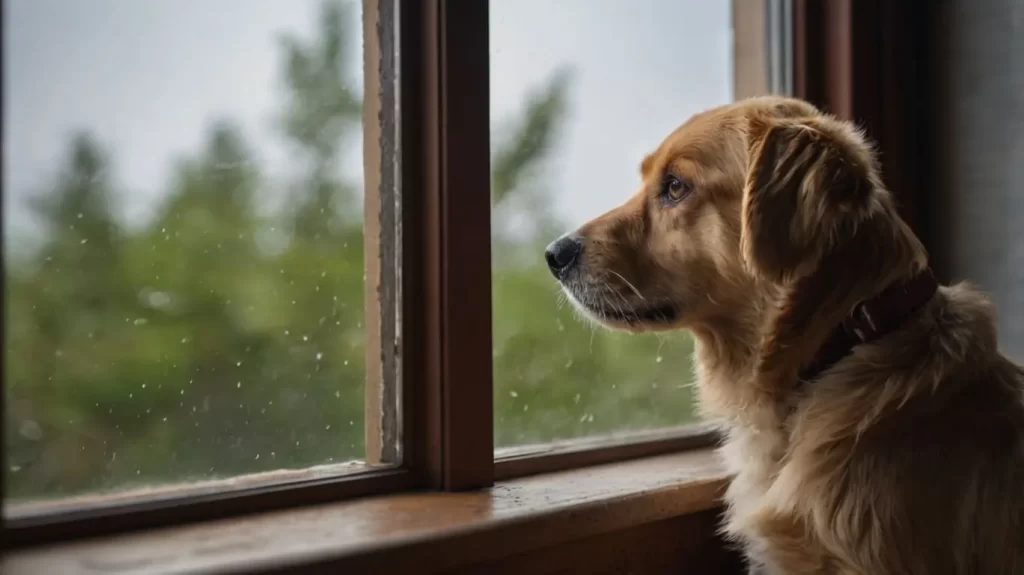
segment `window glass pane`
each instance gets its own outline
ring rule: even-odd
[[[768,91],[767,20],[764,3],[759,1],[653,0],[493,0],[491,5],[491,102],[492,118],[495,431],[497,448],[693,423],[697,419],[693,408],[692,339],[685,333],[634,336],[605,331],[580,318],[559,290],[544,260],[545,244],[623,202],[638,190],[640,160],[692,114],[734,99]]]
[[[363,73],[360,2],[353,0],[181,0],[170,2],[4,0],[4,172],[6,484],[8,498],[23,501],[235,477],[243,474],[344,464],[323,473],[362,468],[351,462],[366,459],[364,404],[365,373],[362,100]],[[274,473],[275,481],[310,475]]]

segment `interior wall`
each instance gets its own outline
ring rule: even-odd
[[[971,280],[990,293],[996,305],[1002,350],[1019,361],[1024,359],[1024,168],[1024,3],[1012,0],[944,0],[935,3],[936,16],[934,33],[936,105],[931,118],[935,129],[935,207],[931,231],[933,258],[941,275],[948,280]]]

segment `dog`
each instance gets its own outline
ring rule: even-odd
[[[999,353],[991,303],[970,284],[939,286],[931,273],[925,248],[898,212],[896,202],[883,183],[874,148],[854,125],[826,114],[801,99],[764,96],[714,108],[695,115],[669,135],[640,165],[641,189],[625,203],[551,243],[544,253],[549,267],[574,305],[591,319],[608,328],[636,332],[688,329],[694,336],[699,406],[706,419],[722,427],[720,454],[730,475],[723,532],[741,547],[754,574],[923,574],[1024,575],[1024,371]]]

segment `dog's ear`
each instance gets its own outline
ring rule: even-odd
[[[923,246],[898,214],[891,195],[880,181],[879,169],[871,147],[852,125],[821,114],[799,118],[750,119],[748,134],[749,164],[744,193],[741,235],[742,254],[747,267],[761,278],[785,287],[767,319],[757,369],[759,382],[783,390],[796,381],[799,366],[813,356],[831,331],[859,301],[874,294],[893,281],[927,265]]]
[[[749,161],[743,200],[741,244],[744,260],[749,269],[761,277],[780,283],[800,278],[812,272],[834,245],[855,232],[858,221],[867,216],[871,208],[872,195],[878,187],[876,162],[871,149],[859,132],[847,123],[821,116],[797,118],[750,118],[747,132]]]

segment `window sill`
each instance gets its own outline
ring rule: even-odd
[[[278,572],[322,568],[355,572],[416,572],[460,569],[579,540],[717,509],[727,477],[712,450],[704,449],[504,481],[485,491],[462,493],[416,493],[374,497],[80,542],[25,549],[5,556],[2,573],[100,573],[173,572],[177,573]]]

